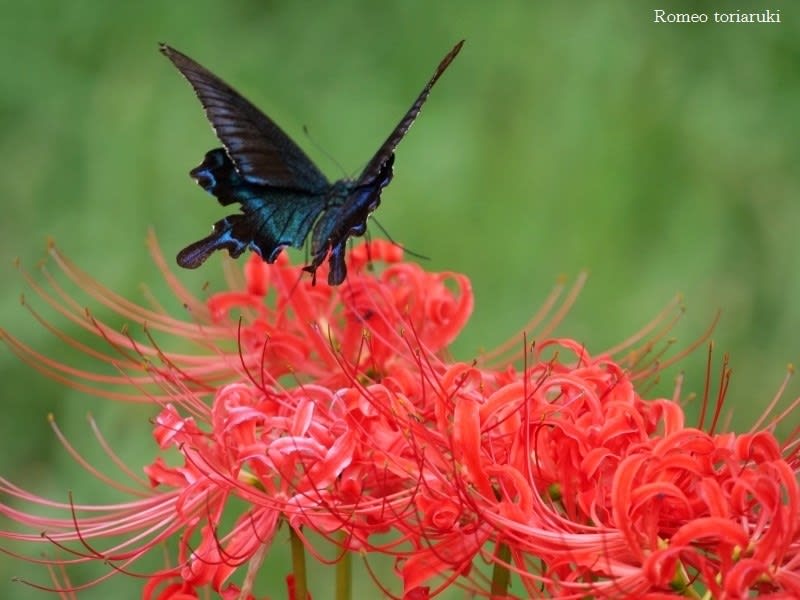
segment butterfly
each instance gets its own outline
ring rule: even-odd
[[[160,50],[175,66],[192,86],[223,148],[209,150],[200,166],[190,170],[190,176],[223,205],[240,204],[241,213],[230,215],[216,222],[210,235],[189,245],[178,253],[177,262],[183,268],[197,268],[216,250],[225,249],[235,259],[247,249],[254,251],[269,263],[274,262],[285,246],[302,248],[310,232],[310,263],[303,268],[312,275],[312,284],[316,282],[316,270],[328,258],[329,265],[328,284],[339,285],[346,277],[345,251],[348,238],[365,234],[368,216],[379,206],[382,191],[393,177],[394,151],[415,120],[434,85],[462,49],[463,39],[440,62],[433,75],[404,116],[356,179],[341,179],[332,184],[303,151],[279,126],[225,82],[189,57],[165,44],[160,44]]]

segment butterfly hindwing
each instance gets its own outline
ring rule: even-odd
[[[314,194],[300,191],[253,184],[240,175],[224,150],[219,148],[207,153],[203,162],[190,173],[206,191],[216,196],[223,205],[239,203],[243,214],[231,215],[215,224],[211,235],[191,245],[179,253],[177,260],[180,265],[186,268],[197,268],[216,249],[226,249],[234,259],[247,248],[254,250],[267,262],[273,262],[284,246],[302,247],[314,222],[325,208],[328,198],[325,192]]]

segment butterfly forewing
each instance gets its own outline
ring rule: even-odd
[[[195,91],[217,135],[240,174],[248,179],[251,183],[313,193],[323,193],[330,183],[306,155],[280,127],[226,83],[192,59],[163,43],[160,47],[162,53],[168,57],[189,82]]]
[[[353,236],[363,235],[369,215],[377,208],[380,202],[382,189],[391,181],[393,175],[392,168],[395,149],[416,119],[432,88],[460,51],[464,43],[463,39],[442,59],[433,75],[404,116],[375,154],[350,190],[349,196],[342,206],[326,210],[316,223],[312,236],[312,250],[311,263],[304,269],[314,274],[318,266],[328,257],[330,267],[328,281],[332,285],[339,285],[346,276],[346,265],[344,259],[344,250],[348,239]]]
[[[394,151],[417,117],[432,88],[461,50],[464,40],[460,40],[442,60],[429,81],[405,115],[372,158],[360,175],[359,182],[364,183],[371,181],[380,173],[385,162]]]

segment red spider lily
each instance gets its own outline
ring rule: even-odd
[[[153,252],[173,291],[190,312],[191,320],[173,319],[162,310],[139,307],[94,282],[53,248],[52,254],[61,270],[94,298],[145,329],[145,343],[94,319],[45,271],[46,288],[27,278],[39,295],[66,318],[101,337],[110,350],[103,353],[68,336],[34,314],[68,345],[115,366],[118,375],[99,375],[50,360],[4,332],[2,337],[27,363],[68,385],[114,399],[158,404],[153,435],[164,456],[179,455],[180,464],[159,455],[145,468],[146,482],[114,459],[136,485],[124,487],[92,469],[56,430],[66,447],[88,470],[136,499],[116,505],[55,504],[0,479],[0,490],[28,505],[66,510],[66,518],[44,518],[0,503],[0,512],[38,532],[34,534],[1,533],[7,538],[52,543],[74,555],[69,559],[39,559],[53,565],[104,560],[115,572],[131,572],[138,560],[168,539],[180,538],[175,564],[149,576],[145,598],[198,598],[198,590],[211,589],[227,598],[252,598],[252,580],[282,523],[288,525],[297,541],[313,530],[349,551],[394,556],[406,599],[431,597],[448,586],[461,585],[482,596],[509,594],[501,574],[515,573],[528,595],[609,595],[666,590],[678,571],[714,590],[748,589],[768,580],[773,589],[789,589],[797,552],[797,492],[789,484],[793,472],[767,433],[753,434],[751,440],[687,429],[679,405],[669,400],[643,401],[634,385],[681,356],[665,361],[655,346],[672,324],[668,311],[612,353],[638,349],[615,361],[610,353],[592,358],[579,343],[565,339],[545,340],[573,301],[580,283],[548,322],[545,316],[558,303],[556,292],[526,330],[541,340],[531,348],[514,341],[472,363],[455,362],[446,351],[472,312],[472,293],[466,276],[430,273],[403,261],[400,249],[385,242],[374,242],[352,250],[346,283],[338,288],[311,285],[284,256],[270,266],[253,257],[229,290],[202,302],[187,292]],[[197,344],[197,353],[166,351],[163,334]],[[500,573],[489,583],[474,563],[480,555]],[[288,580],[289,598],[307,597],[303,579]],[[239,587],[229,581],[239,569],[248,571]],[[366,269],[369,259],[383,267],[376,273]],[[309,540],[306,549],[324,561]]]
[[[145,593],[161,597],[184,596],[205,585],[221,593],[232,571],[251,562],[270,542],[281,522],[288,522],[298,534],[303,525],[325,533],[346,529],[349,548],[364,545],[371,534],[389,529],[411,505],[408,489],[418,486],[415,466],[395,453],[404,436],[394,428],[393,411],[425,382],[413,372],[422,350],[431,362],[455,337],[471,313],[472,296],[465,276],[427,273],[415,265],[400,262],[403,253],[390,244],[378,243],[354,249],[349,258],[351,275],[343,288],[312,287],[285,258],[269,267],[256,258],[246,263],[244,289],[221,293],[203,303],[188,294],[164,267],[166,278],[194,319],[185,322],[133,304],[93,281],[52,247],[51,255],[65,274],[96,299],[146,329],[148,342],[135,341],[129,332],[119,333],[81,308],[45,269],[46,288],[25,275],[39,296],[66,318],[104,339],[111,351],[105,354],[59,331],[34,312],[39,320],[69,346],[114,365],[119,375],[102,375],[50,360],[3,331],[3,338],[24,360],[42,372],[77,389],[119,400],[157,403],[162,407],[153,434],[161,450],[177,449],[184,461],[175,467],[159,456],[145,469],[150,485],[123,467],[135,486],[122,486],[94,470],[55,429],[65,446],[90,472],[138,499],[116,505],[96,506],[50,502],[3,481],[2,490],[29,506],[48,506],[68,512],[66,518],[45,518],[1,504],[2,513],[38,531],[33,534],[5,533],[6,538],[29,541],[45,540],[75,555],[68,561],[41,559],[46,563],[104,561],[120,572],[130,572],[137,560],[167,539],[180,536],[178,565],[154,575]],[[169,334],[201,345],[201,353],[169,352],[153,341],[157,334]],[[221,519],[234,498],[249,506],[226,532]],[[364,273],[369,259],[387,264],[380,275]],[[114,388],[134,385],[140,391],[129,393]],[[412,352],[404,331],[412,332],[415,348]],[[164,268],[163,258],[155,252],[156,262]],[[112,452],[97,430],[102,446]]]
[[[523,380],[492,389],[483,378],[461,386],[454,395],[451,451],[462,468],[455,482],[463,514],[470,515],[470,535],[450,526],[439,542],[408,560],[407,586],[418,585],[446,568],[472,564],[473,555],[489,541],[504,546],[510,558],[485,557],[517,574],[528,595],[556,597],[640,597],[698,586],[716,597],[745,597],[753,592],[800,595],[800,494],[796,443],[782,450],[769,430],[739,435],[709,433],[685,426],[681,405],[669,400],[643,401],[627,373],[607,357],[593,358],[580,346],[568,340],[555,340],[541,344]],[[545,360],[541,355],[550,345],[561,348],[556,359]],[[568,364],[560,361],[569,349],[578,357]],[[445,505],[448,522],[455,520],[453,509]]]

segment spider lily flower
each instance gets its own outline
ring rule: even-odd
[[[42,285],[26,274],[29,284],[58,314],[98,337],[100,344],[87,345],[56,328],[31,307],[34,315],[69,347],[113,366],[115,374],[102,374],[53,361],[4,331],[1,337],[27,364],[73,388],[113,400],[153,403],[155,454],[140,476],[117,457],[92,421],[94,435],[131,483],[122,483],[96,470],[52,423],[63,445],[88,471],[129,498],[124,502],[102,505],[50,501],[0,479],[0,512],[29,531],[0,533],[5,539],[51,544],[68,558],[36,558],[55,569],[75,563],[100,562],[112,566],[107,575],[134,573],[140,559],[177,538],[177,553],[163,570],[146,574],[145,598],[194,598],[209,588],[225,598],[255,598],[253,581],[281,526],[290,530],[293,544],[323,560],[309,534],[366,557],[384,555],[394,559],[404,598],[427,598],[455,584],[483,595],[510,595],[508,576],[515,576],[527,594],[619,595],[621,590],[655,591],[699,575],[708,589],[730,589],[774,576],[773,567],[783,565],[781,584],[788,590],[797,541],[796,489],[789,484],[794,467],[766,431],[739,438],[685,427],[682,410],[675,400],[644,400],[638,389],[647,379],[694,348],[664,359],[662,343],[678,311],[675,304],[619,347],[595,356],[576,341],[551,335],[578,294],[582,279],[565,296],[560,285],[525,329],[533,345],[520,336],[469,363],[454,360],[447,349],[469,319],[474,304],[469,279],[455,273],[431,273],[403,260],[400,248],[380,241],[358,246],[349,254],[348,278],[342,286],[312,285],[284,254],[271,266],[252,256],[240,274],[229,272],[230,288],[201,301],[176,280],[151,239],[154,258],[189,317],[175,318],[162,309],[141,307],[97,283],[53,247],[50,256],[72,282],[134,325],[121,332],[85,311],[46,269]],[[306,598],[307,586],[297,566],[287,581],[289,598]],[[714,562],[707,543],[698,545],[691,534],[711,539],[713,530],[729,552]],[[53,588],[72,592],[95,582],[77,585],[56,577]],[[475,566],[479,557],[495,567],[492,581]],[[398,587],[376,575],[376,584],[388,594]],[[42,517],[36,507],[63,511],[61,517]],[[776,521],[758,512],[762,504],[781,517]],[[752,525],[743,514],[751,495],[760,499],[750,505]],[[143,340],[133,336],[136,326],[147,333]],[[168,349],[173,337],[181,350]]]
[[[345,530],[347,543],[354,548],[375,533],[391,529],[393,504],[409,506],[408,489],[417,485],[415,471],[392,454],[403,434],[394,430],[393,406],[381,402],[403,394],[414,396],[425,381],[416,374],[421,347],[428,358],[444,352],[471,314],[472,297],[467,278],[456,274],[433,274],[403,260],[399,248],[380,242],[357,248],[349,256],[350,278],[341,288],[310,284],[284,256],[273,266],[253,257],[231,289],[200,301],[177,282],[151,239],[155,259],[176,296],[188,310],[189,318],[176,319],[161,309],[138,306],[99,284],[51,246],[51,258],[68,278],[95,300],[133,323],[121,332],[85,311],[51,272],[43,268],[44,284],[24,273],[31,287],[57,314],[98,337],[100,344],[90,345],[59,330],[26,301],[27,306],[39,321],[68,347],[111,365],[117,374],[101,374],[50,359],[3,330],[1,339],[31,367],[75,389],[119,401],[153,403],[158,410],[152,433],[160,453],[144,469],[145,479],[121,462],[94,423],[90,423],[101,445],[131,482],[120,483],[93,468],[51,421],[65,448],[90,472],[131,498],[118,504],[86,505],[71,499],[59,503],[37,496],[2,479],[0,513],[26,526],[31,533],[3,532],[5,539],[52,544],[69,558],[39,559],[55,567],[74,563],[103,562],[113,567],[108,575],[133,571],[138,560],[174,537],[180,539],[177,565],[152,574],[146,593],[153,597],[187,594],[205,585],[220,593],[231,588],[229,578],[239,567],[253,568],[284,522],[298,535],[304,527],[329,534]],[[194,352],[165,350],[170,337],[197,348]],[[35,507],[62,510],[63,517],[39,517]],[[53,588],[76,591],[84,586],[55,581]],[[245,504],[228,524],[233,501]],[[368,264],[386,264],[379,275],[367,271]],[[133,325],[147,332],[144,340],[134,338]]]
[[[529,597],[645,597],[650,593],[742,598],[757,592],[796,597],[800,592],[800,494],[797,441],[780,445],[771,426],[742,434],[717,433],[686,425],[682,405],[671,399],[643,400],[625,369],[606,356],[594,357],[570,339],[543,342],[535,351],[528,369],[520,380],[493,388],[475,372],[453,394],[452,432],[448,448],[460,466],[449,501],[438,504],[439,520],[448,519],[439,539],[407,562],[408,586],[418,586],[447,569],[468,568],[479,551],[492,564],[515,575]],[[436,521],[424,522],[423,537],[433,541]],[[779,419],[796,413],[800,400],[795,400]],[[502,553],[487,552],[485,547],[502,548]],[[725,387],[730,374],[725,366],[723,378]]]

